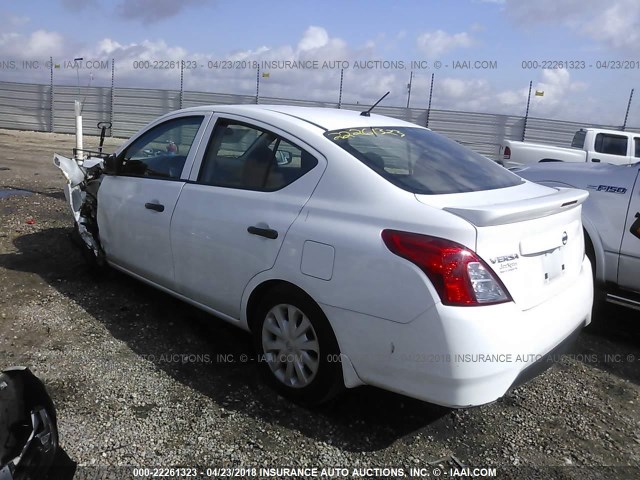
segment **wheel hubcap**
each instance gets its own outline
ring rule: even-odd
[[[318,370],[320,357],[320,348],[316,333],[307,316],[295,306],[287,304],[280,304],[275,306],[267,313],[262,330],[262,345],[266,360],[271,370],[277,379],[288,387],[302,388],[310,384],[316,376]]]

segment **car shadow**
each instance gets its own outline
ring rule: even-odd
[[[640,312],[612,304],[603,304],[594,312],[592,325],[587,328],[579,338],[571,351],[578,359],[584,363],[610,373],[618,377],[640,385]]]
[[[261,377],[249,334],[128,276],[111,270],[105,275],[97,276],[85,266],[80,250],[73,244],[70,228],[53,228],[19,236],[14,241],[17,253],[0,254],[0,268],[36,274],[83,309],[105,327],[113,337],[126,343],[133,352],[147,360],[182,384],[206,395],[227,411],[236,411],[298,431],[306,436],[348,451],[363,452],[380,450],[400,439],[408,442],[419,433],[425,432],[436,438],[447,436],[451,410],[371,387],[361,387],[347,391],[329,405],[318,409],[308,410],[283,399],[267,386]]]

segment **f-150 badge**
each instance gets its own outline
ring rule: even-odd
[[[627,192],[627,188],[607,185],[587,185],[587,189],[604,192],[607,193],[624,194]]]

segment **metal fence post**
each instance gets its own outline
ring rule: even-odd
[[[183,93],[184,73],[184,60],[181,60],[180,69],[180,89],[179,104],[179,108],[182,109],[183,107]]]
[[[115,59],[112,58],[111,73],[111,79],[110,102],[110,110],[109,121],[113,127],[114,114],[114,89],[115,67]],[[113,136],[113,128],[110,128],[109,131],[110,136]]]
[[[260,75],[260,69],[258,65],[257,69],[256,86],[256,96],[255,103],[258,104],[259,102],[259,95]]]
[[[632,87],[630,94],[627,107],[623,125],[622,127],[622,131],[624,131],[626,127],[627,122],[631,104],[633,95],[634,94],[634,90]]]
[[[50,57],[50,132],[54,132],[54,100],[53,79],[53,70],[54,66],[52,57]]]
[[[339,92],[338,109],[340,109],[342,104],[343,85],[344,73],[344,69],[341,69],[340,80]]]
[[[429,125],[429,120],[432,101],[432,97],[434,81],[434,73],[432,73],[429,94],[428,107],[427,111],[426,124],[427,129]]]
[[[522,138],[523,143],[525,140],[526,131],[528,116],[530,106],[530,102],[532,87],[532,81],[530,81],[526,110],[524,120]]]

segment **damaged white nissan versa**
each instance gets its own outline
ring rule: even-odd
[[[55,154],[54,161],[68,179],[66,189],[79,233],[97,262],[108,264],[253,333],[260,367],[280,393],[300,403],[316,404],[329,399],[343,388],[368,384],[441,405],[464,408],[493,401],[541,370],[590,320],[593,292],[591,266],[585,255],[580,208],[588,194],[580,190],[544,187],[523,179],[491,161],[427,129],[397,119],[345,110],[275,106],[209,106],[179,110],[156,120],[124,144],[114,155],[77,161]]]

